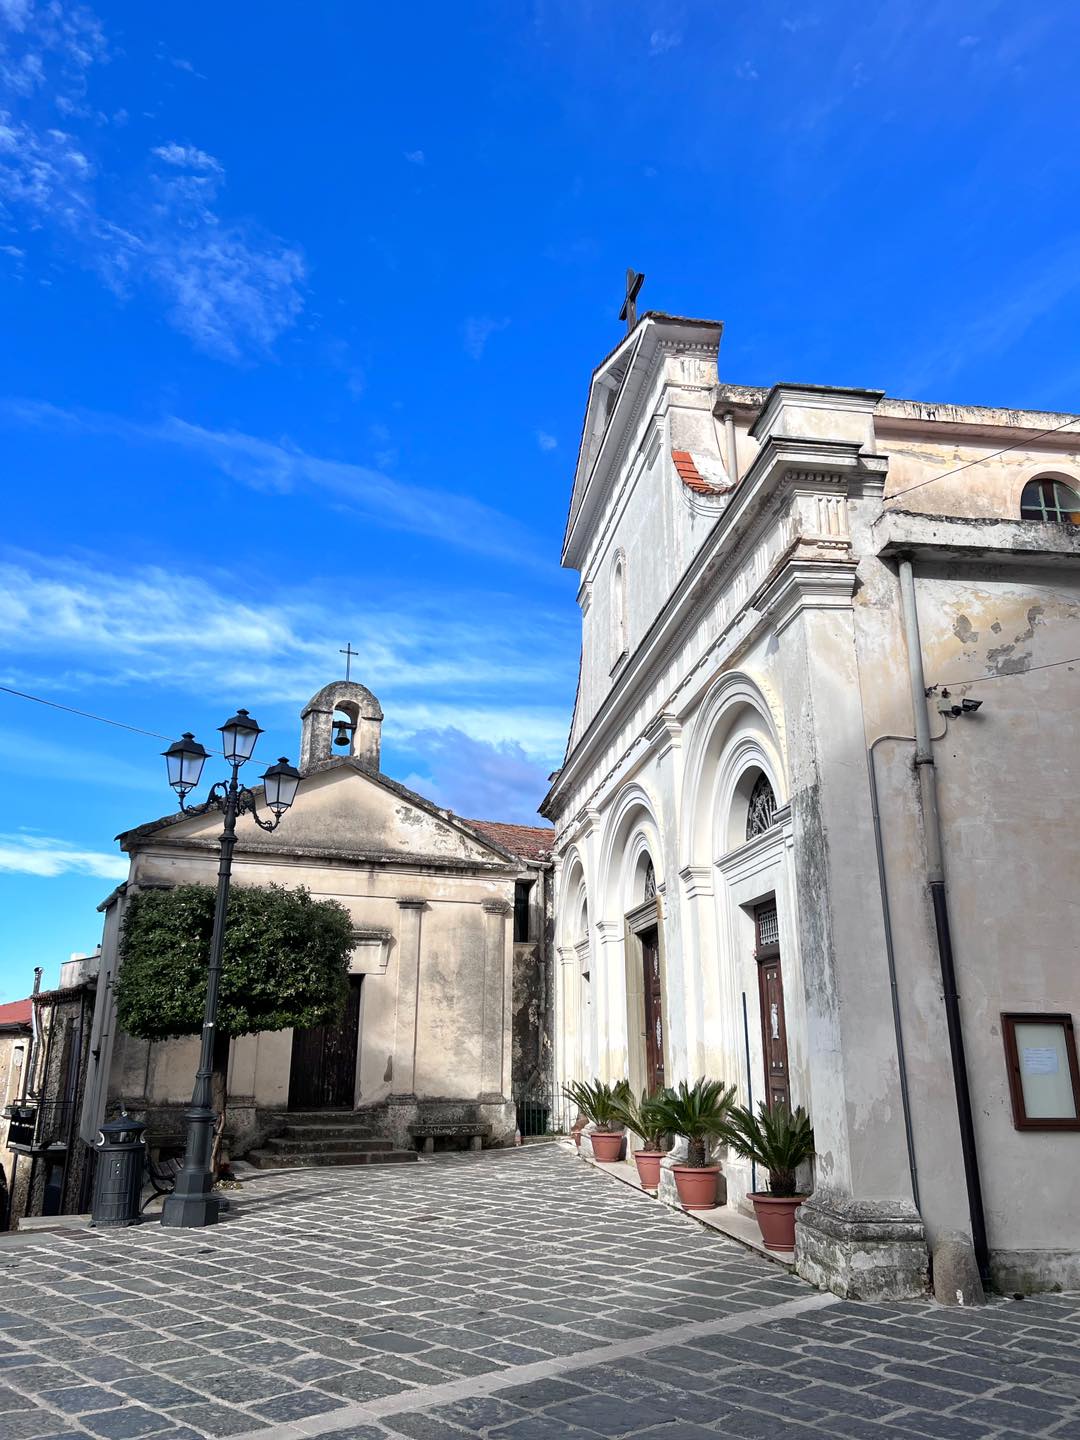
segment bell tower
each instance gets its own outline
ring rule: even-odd
[[[334,759],[351,757],[377,773],[379,769],[383,713],[377,698],[365,687],[349,680],[329,684],[316,693],[301,712],[302,727],[299,769],[305,774],[318,769]]]

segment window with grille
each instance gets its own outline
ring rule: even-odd
[[[1024,488],[1021,498],[1021,518],[1053,523],[1067,523],[1080,524],[1080,497],[1070,486],[1059,480],[1045,477],[1030,481]]]
[[[764,833],[771,828],[775,821],[776,803],[774,791],[767,777],[762,772],[751,790],[747,814],[746,835],[747,840]]]
[[[755,912],[755,918],[757,930],[757,945],[759,949],[769,946],[778,946],[779,942],[778,916],[775,903],[758,906]]]

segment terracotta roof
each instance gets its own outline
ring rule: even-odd
[[[698,494],[714,496],[723,494],[731,487],[712,484],[702,476],[691,453],[686,451],[672,450],[672,457],[676,470],[685,486]]]
[[[29,1027],[31,1023],[32,1007],[30,998],[0,1005],[0,1028],[23,1026]]]
[[[535,827],[482,820],[462,819],[464,823],[517,857],[528,860],[542,860],[548,858],[554,843],[556,831],[553,827]]]

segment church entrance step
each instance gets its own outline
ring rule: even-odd
[[[367,1115],[363,1112],[352,1109],[334,1109],[302,1110],[291,1109],[286,1112],[289,1124],[363,1124],[367,1122]]]
[[[251,1151],[246,1158],[255,1168],[264,1169],[360,1165],[415,1162],[419,1158],[415,1151],[387,1149],[363,1150],[357,1147],[347,1151],[329,1152],[324,1149],[308,1151],[288,1152],[273,1151],[266,1149]]]
[[[262,1147],[285,1153],[322,1152],[333,1153],[361,1151],[386,1151],[394,1148],[390,1140],[374,1137],[359,1137],[339,1134],[323,1137],[298,1136],[287,1134],[269,1138]]]
[[[282,1134],[289,1137],[316,1142],[337,1138],[349,1138],[357,1140],[372,1138],[374,1133],[367,1125],[328,1124],[324,1125],[308,1124],[297,1125],[290,1123],[284,1127]]]

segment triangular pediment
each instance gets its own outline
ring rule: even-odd
[[[237,823],[238,848],[305,855],[368,857],[372,860],[484,866],[513,864],[508,853],[455,817],[393,781],[348,759],[322,767],[302,780],[295,801],[278,828],[270,834],[260,829],[250,815],[243,815]],[[173,816],[125,833],[118,838],[125,849],[139,849],[152,844],[203,849],[221,834],[222,815],[215,811],[202,816]]]

